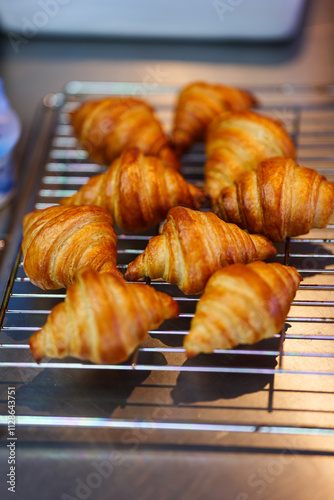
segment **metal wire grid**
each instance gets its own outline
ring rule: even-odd
[[[333,313],[334,297],[334,226],[321,230],[313,230],[307,235],[278,245],[278,254],[274,260],[295,266],[304,278],[287,318],[285,331],[271,339],[252,346],[241,346],[228,351],[218,350],[209,357],[201,356],[194,362],[186,361],[182,344],[183,337],[187,333],[199,296],[184,296],[176,287],[163,282],[150,283],[155,287],[172,295],[179,304],[181,314],[177,320],[166,321],[159,329],[150,332],[150,337],[136,352],[130,361],[119,365],[105,366],[69,360],[43,362],[38,365],[30,358],[28,337],[44,324],[51,308],[65,297],[64,291],[45,292],[34,287],[24,273],[20,256],[13,277],[13,283],[1,330],[0,367],[43,369],[68,369],[171,372],[222,373],[232,374],[334,376],[334,317]],[[68,91],[58,113],[58,118],[35,204],[35,208],[40,209],[57,203],[61,197],[70,196],[92,176],[104,171],[104,167],[91,162],[86,153],[78,143],[69,124],[68,111],[97,89],[99,94],[109,94],[110,88],[91,86],[89,91],[77,82],[68,86]],[[316,106],[308,107],[268,103],[258,111],[282,120],[297,145],[299,163],[313,168],[326,175],[329,180],[334,181],[334,106]],[[136,235],[118,234],[118,267],[122,270],[144,249],[149,238],[158,233],[159,227],[144,234]],[[203,144],[197,144],[182,159],[182,172],[187,181],[199,185],[203,183],[203,164],[205,160]],[[171,128],[172,106],[176,88],[163,87],[144,97],[154,105],[166,129]],[[129,419],[107,423],[100,421],[85,419],[86,425],[131,427],[137,425],[159,427],[156,422],[136,423]],[[21,418],[21,422],[48,425],[60,425],[56,417],[43,418],[26,416]],[[188,424],[194,429],[218,430],[217,426],[206,423]],[[160,428],[186,428],[183,423],[160,423]],[[115,84],[112,93],[127,93],[128,89]],[[254,426],[238,426],[238,431],[252,432]],[[279,432],[268,427],[264,426],[260,432]],[[74,419],[70,425],[80,425]],[[264,89],[259,89],[259,99]],[[296,428],[293,432],[305,432]],[[227,427],[220,423],[219,429]],[[325,430],[318,428],[319,434]]]

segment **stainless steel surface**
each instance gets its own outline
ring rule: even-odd
[[[51,308],[64,297],[64,291],[45,292],[32,285],[24,273],[20,258],[16,269],[14,261],[15,255],[10,255],[13,269],[9,286],[5,280],[0,352],[2,411],[0,418],[2,437],[6,439],[6,397],[8,385],[16,385],[17,432],[22,462],[27,470],[53,463],[62,471],[62,480],[54,486],[58,496],[70,493],[74,499],[78,469],[85,480],[93,470],[93,460],[110,459],[111,452],[120,458],[113,477],[118,498],[125,498],[129,477],[133,480],[140,495],[127,493],[127,497],[134,498],[158,498],[202,498],[207,487],[211,498],[281,498],[274,484],[306,470],[311,477],[324,460],[327,468],[320,473],[322,488],[315,480],[313,489],[299,482],[300,498],[317,498],[317,491],[330,496],[330,467],[325,460],[334,453],[334,259],[334,226],[291,240],[290,245],[279,244],[277,260],[295,266],[304,278],[288,316],[284,334],[251,346],[244,346],[187,361],[181,345],[199,297],[186,297],[176,287],[163,283],[151,283],[156,287],[173,295],[180,305],[180,319],[167,321],[156,330],[128,363],[106,367],[70,360],[61,361],[49,360],[38,365],[31,359],[27,341],[32,332],[43,325]],[[26,198],[18,210],[13,248],[18,246],[21,212],[30,208],[41,208],[58,202],[60,197],[70,194],[103,168],[90,161],[73,136],[66,112],[91,95],[139,93],[141,84],[70,82],[64,94],[50,95],[44,100],[46,113],[37,131],[45,136],[37,160],[33,153],[26,171],[33,165],[40,181],[27,186]],[[282,120],[295,140],[299,163],[316,169],[334,182],[334,86],[313,87],[284,85],[273,87],[252,87],[263,106],[258,110]],[[224,496],[212,491],[206,482],[197,488],[187,486],[181,496],[176,496],[172,486],[162,494],[155,478],[150,489],[145,480],[145,467],[137,464],[140,458],[150,464],[148,478],[154,476],[154,468],[162,459],[166,472],[177,474],[177,468],[192,461],[185,477],[203,477],[198,468],[202,459],[207,461],[203,468],[216,485],[219,477],[218,457],[225,464],[221,479],[230,480]],[[146,92],[145,98],[153,104],[167,129],[171,126],[172,109],[178,86],[158,86]],[[149,237],[157,233],[157,229],[138,236],[119,234],[118,263],[121,270],[145,247]],[[203,180],[204,149],[202,144],[196,144],[183,159],[183,174],[188,181],[200,185]],[[98,489],[91,488],[93,498],[109,498],[104,484]],[[267,475],[268,481],[259,475],[259,466],[277,464]],[[260,479],[266,483],[262,497],[255,480]],[[38,449],[35,461],[29,467],[29,455]],[[47,482],[39,477],[42,487],[47,488]],[[83,462],[82,453],[90,459]]]

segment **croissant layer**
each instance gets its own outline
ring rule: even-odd
[[[225,112],[214,119],[209,128],[206,143],[207,161],[205,165],[205,189],[214,204],[221,190],[225,187],[234,183],[242,173],[256,169],[261,161],[277,156],[295,158],[295,149],[292,140],[279,121],[248,111],[240,111],[238,112]]]
[[[263,260],[271,257],[276,254],[276,249],[267,238],[256,235],[249,235],[234,224],[227,224],[211,212],[204,212],[196,211],[183,207],[175,207],[170,210],[162,234],[151,238],[144,252],[137,257],[128,267],[124,277],[132,282],[147,276],[153,279],[161,278],[170,283],[175,284],[186,294],[196,294],[201,292],[210,276],[218,269],[236,262],[246,263],[255,260]]]
[[[312,169],[298,166],[292,159],[280,158],[274,158],[262,162],[257,170],[243,174],[236,183],[223,189],[217,200],[216,211],[217,215],[226,221],[234,223],[250,232],[263,234],[273,241],[282,241],[288,236],[296,236],[308,233],[313,228],[323,228],[334,221],[334,185],[327,181],[325,177]]]
[[[200,141],[204,140],[207,129],[214,117],[227,110],[244,110],[256,104],[255,98],[248,92],[244,90],[225,86],[217,84],[211,84],[204,82],[195,82],[182,89],[177,102],[172,137],[176,152],[180,154],[184,153],[195,141]]]
[[[108,165],[127,148],[137,147],[147,154],[159,157],[166,166],[179,169],[180,163],[171,147],[169,140],[164,131],[151,106],[141,99],[130,97],[109,97],[109,98],[83,102],[71,115],[72,124],[75,132],[83,147],[87,150],[90,157],[96,162]]]
[[[178,305],[169,295],[157,291],[148,285],[142,284],[128,284],[120,277],[107,273],[98,273],[91,269],[84,269],[78,273],[77,281],[68,288],[65,300],[53,308],[45,325],[30,338],[30,348],[32,355],[36,361],[40,361],[44,356],[59,358],[70,356],[100,364],[115,364],[126,360],[130,355],[147,336],[149,330],[157,327],[166,319],[178,316]]]
[[[197,305],[194,317],[191,322],[190,329],[184,340],[184,346],[188,357],[190,358],[200,353],[211,353],[216,349],[229,349],[240,344],[251,344],[273,336],[282,330],[293,299],[299,286],[301,277],[295,268],[282,265],[278,263],[266,263],[257,261],[246,265],[240,264],[235,264],[216,272],[209,280],[204,292]]]
[[[117,226],[127,232],[141,232],[164,220],[170,208],[181,204],[194,208],[198,208],[205,202],[205,196],[202,190],[193,185],[187,183],[183,177],[174,169],[167,169],[158,158],[151,156],[146,156],[136,147],[123,153],[120,158],[116,159],[105,173],[91,178],[86,185],[71,197],[59,201],[63,205],[78,205],[91,204],[103,207],[111,213]]]
[[[75,279],[75,273],[80,269],[87,266],[101,272],[108,271],[122,276],[116,266],[117,252],[116,248],[117,242],[117,236],[113,228],[113,220],[109,212],[101,208],[93,206],[69,207],[52,206],[41,210],[36,210],[24,216],[23,223],[23,239],[22,243],[23,259],[23,266],[26,274],[35,285],[43,289],[56,289],[66,287],[73,283]]]

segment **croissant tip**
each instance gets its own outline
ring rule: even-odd
[[[175,138],[174,137],[171,143],[171,147],[174,153],[178,158],[185,154],[188,149],[188,146],[186,145],[181,141],[179,141]]]
[[[192,196],[192,200],[194,208],[196,209],[200,209],[204,204],[208,202],[208,198],[207,196],[202,189],[192,184],[190,184],[190,192]]]
[[[173,318],[177,318],[179,316],[180,312],[179,306],[175,300],[173,298],[173,305],[171,313],[171,319]]]
[[[124,277],[124,276],[121,271],[117,268],[115,264],[107,262],[99,271],[102,275],[102,273],[107,273],[119,278],[123,279]]]
[[[127,269],[124,275],[124,279],[127,281],[135,281],[132,279],[131,270]]]
[[[174,148],[171,143],[169,143],[160,149],[158,156],[163,163],[167,168],[172,168],[178,171],[180,171],[182,166],[177,154]]]
[[[138,280],[143,281],[140,279],[145,278],[145,276],[141,276],[136,270],[128,269],[123,276],[124,279],[129,282],[137,282]]]
[[[167,293],[159,292],[160,294],[160,300],[165,313],[165,319],[173,319],[178,317],[180,312],[178,303],[169,295]]]
[[[197,345],[193,342],[193,338],[190,330],[185,337],[183,342],[183,346],[185,351],[185,355],[188,360],[192,359],[200,353],[200,352]]]
[[[250,100],[250,107],[258,107],[260,104],[260,102],[258,98],[253,94],[249,92],[248,91],[248,95]]]
[[[67,206],[71,204],[70,198],[65,198],[67,197],[60,199],[59,201],[59,205],[62,206]]]
[[[188,349],[185,350],[186,358],[189,360],[193,359],[198,353],[193,350],[186,350]]]
[[[36,345],[36,341],[35,334],[30,338],[29,343],[30,352],[33,358],[38,365],[41,361],[43,357],[43,355],[41,355],[38,353],[38,349]]]

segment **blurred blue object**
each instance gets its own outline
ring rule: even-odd
[[[11,41],[19,40],[19,36],[29,39],[41,35],[59,35],[111,37],[131,37],[222,40],[285,40],[294,36],[299,29],[306,0],[155,0],[13,0],[0,2],[1,29]]]
[[[11,107],[4,90],[2,77],[0,79],[0,206],[6,203],[12,195],[14,191],[16,172],[15,164],[13,158],[13,150],[19,138],[21,131],[21,125],[18,116]]]

